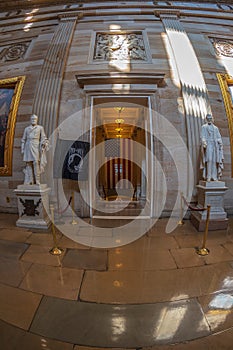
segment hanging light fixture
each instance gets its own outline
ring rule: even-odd
[[[122,136],[121,131],[123,131],[123,127],[122,129],[121,124],[125,123],[124,122],[124,121],[125,120],[120,117],[121,113],[124,109],[124,107],[115,107],[114,109],[118,111],[119,115],[117,119],[115,119],[115,123],[118,124],[117,128],[115,129],[118,133],[116,135],[117,138],[121,138]]]

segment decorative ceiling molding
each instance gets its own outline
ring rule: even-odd
[[[93,3],[93,5],[97,3],[102,4],[106,3],[107,4],[112,3],[112,6],[117,7],[121,6],[121,4],[117,4],[115,0],[102,0],[98,1],[94,0],[70,0],[66,1],[62,0],[18,0],[19,1],[11,0],[6,1],[1,1],[0,6],[0,10],[4,11],[15,10],[22,9],[20,10],[31,8],[40,7],[44,7],[64,5],[64,6],[75,5],[81,7],[87,3]],[[220,0],[216,1],[212,0],[205,0],[204,3],[211,3],[219,5],[223,4],[227,4],[232,5],[232,0]],[[151,7],[158,6],[154,0],[154,5],[148,4],[148,1],[144,0],[139,0],[140,7]],[[128,3],[125,5],[129,7],[131,2],[133,7],[135,5],[135,0],[128,0],[124,3]],[[194,0],[190,2],[203,4],[203,1],[199,0]],[[173,6],[173,0],[167,2],[167,6]]]

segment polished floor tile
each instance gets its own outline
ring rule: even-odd
[[[32,233],[32,235],[27,239],[26,243],[36,245],[42,245],[50,246],[52,247],[54,243],[53,238],[53,237],[52,233]],[[57,238],[57,242],[59,242],[60,237],[61,239],[61,234],[56,233]]]
[[[126,249],[117,248],[109,250],[109,270],[154,270],[163,270],[176,269],[177,267],[175,262],[168,250],[162,250],[149,248],[133,249],[128,248]]]
[[[21,341],[25,334],[25,331],[17,327],[13,326],[8,323],[4,322],[1,319],[0,321],[0,340],[1,348],[5,350],[15,350],[17,346]]]
[[[31,291],[39,293],[45,295],[54,296],[62,298],[76,300],[78,296],[79,291],[83,275],[83,271],[79,270],[75,270],[66,268],[58,267],[43,265],[33,264],[20,285],[20,288]],[[38,278],[39,275],[42,278]]]
[[[210,326],[212,332],[216,332],[221,331],[225,329],[231,328],[233,325],[233,290],[228,293],[224,292],[222,293],[218,293],[206,296],[202,296],[198,298],[204,312],[206,318]],[[232,285],[233,288],[233,282]]]
[[[205,264],[205,260],[200,256],[197,254],[195,249],[193,248],[184,248],[180,249],[171,249],[171,253],[178,267],[179,268],[183,268],[197,266],[201,266]]]
[[[219,245],[217,246],[211,246],[207,245],[207,248],[209,248],[209,254],[204,257],[205,262],[208,264],[212,264],[221,262],[226,261],[232,261],[233,259],[233,254],[232,254],[225,248]]]
[[[106,303],[142,303],[168,301],[214,293],[220,290],[229,290],[231,287],[224,282],[228,279],[233,279],[233,270],[230,264],[222,263],[222,264],[202,266],[183,269],[179,269],[163,271],[115,271],[101,272],[87,271],[84,277],[80,296],[81,300]]]
[[[28,244],[18,242],[14,242],[7,240],[0,240],[0,255],[5,257],[17,259],[24,253],[29,246]]]
[[[16,229],[8,229],[4,228],[6,229],[0,229],[0,239],[3,240],[7,240],[16,242],[20,242],[25,243],[28,237],[32,234],[30,230],[20,228]]]
[[[72,250],[68,250],[62,262],[62,266],[70,268],[72,268],[90,270],[104,271],[107,270],[107,251],[101,250],[78,250],[70,249]]]
[[[18,328],[1,321],[0,322],[0,330],[1,328],[0,337],[0,342],[2,349],[7,350],[43,350],[41,349],[48,350],[73,350],[73,345],[66,343],[50,339],[29,333]]]
[[[46,297],[44,297],[38,309],[30,329],[33,333],[71,343],[99,347],[126,347],[132,348],[146,346],[151,346],[155,344],[173,343],[205,336],[209,334],[209,328],[198,303],[195,299],[185,300],[176,302],[138,305],[110,305],[76,302]]]
[[[5,284],[17,287],[20,283],[24,277],[31,265],[31,263],[29,262],[25,262],[7,258],[3,257],[0,256],[0,282],[4,283]]]
[[[173,344],[173,345],[158,346],[148,347],[150,348],[145,347],[144,350],[232,350],[233,329],[232,328],[230,329],[220,333],[212,334],[206,337],[194,340],[192,340],[189,342]]]
[[[29,328],[42,297],[41,295],[26,291],[16,288],[8,286],[2,284],[0,287],[0,317],[2,320],[26,330]]]
[[[118,349],[167,350],[232,350],[233,328],[233,218],[229,218],[229,229],[224,231],[212,231],[208,233],[207,246],[210,250],[209,256],[201,257],[195,253],[195,247],[202,244],[203,234],[197,231],[188,220],[169,234],[164,233],[168,219],[159,219],[149,231],[135,240],[135,230],[142,228],[148,221],[138,220],[126,229],[125,220],[108,220],[104,231],[100,226],[90,230],[87,225],[90,220],[78,220],[78,225],[72,225],[69,217],[65,223],[67,236],[63,236],[62,231],[58,235],[58,245],[64,249],[62,256],[53,256],[48,252],[53,246],[51,230],[27,229],[15,227],[16,215],[0,215],[0,308],[0,316],[5,322],[0,323],[0,343],[4,350],[29,350],[33,349],[70,350],[104,350],[112,348]],[[115,248],[109,248],[112,243],[116,243]],[[103,244],[98,250],[94,245]]]
[[[54,245],[48,246],[49,245],[44,246],[38,245],[31,245],[25,253],[21,258],[22,261],[35,262],[33,263],[55,266],[60,266],[61,264],[61,260],[65,253],[65,249],[60,256],[51,255],[49,252],[53,246]]]
[[[16,228],[16,221],[19,219],[18,214],[12,214],[4,213],[0,213],[0,228]]]
[[[59,247],[63,248],[64,250],[64,248],[75,249],[90,249],[90,247],[88,247],[72,240],[69,238],[65,236],[62,236],[60,240],[59,241]]]
[[[224,244],[223,243],[223,247],[225,247],[231,254],[233,257],[233,242],[228,242]]]
[[[202,235],[196,233],[195,235],[185,234],[180,235],[176,235],[175,238],[180,248],[189,248],[200,247],[202,244]]]

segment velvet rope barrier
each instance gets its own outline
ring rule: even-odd
[[[183,219],[183,201],[187,207],[192,211],[201,211],[199,212],[207,211],[206,218],[205,226],[205,230],[203,236],[203,241],[202,246],[201,248],[197,247],[196,249],[196,253],[201,256],[204,256],[209,254],[209,250],[210,249],[206,248],[206,244],[208,232],[209,225],[210,215],[211,206],[209,205],[206,206],[208,207],[198,208],[191,206],[191,204],[187,202],[186,198],[184,197],[182,193],[180,195],[180,201],[181,205],[180,210],[180,219],[178,223],[178,225],[182,225],[184,224]]]

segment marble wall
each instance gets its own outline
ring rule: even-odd
[[[225,158],[225,166],[223,178],[229,188],[225,198],[225,206],[228,213],[233,213],[233,185],[230,143],[228,122],[216,73],[226,73],[226,68],[215,52],[210,38],[221,38],[229,41],[233,37],[232,14],[230,8],[222,9],[213,4],[186,7],[181,5],[171,6],[166,2],[148,2],[147,6],[140,6],[140,2],[134,1],[127,6],[123,3],[114,8],[111,3],[88,3],[80,8],[74,5],[70,6],[62,5],[21,10],[20,14],[0,12],[0,52],[1,56],[0,79],[24,75],[26,78],[17,115],[13,154],[13,176],[0,178],[0,211],[17,212],[16,198],[13,191],[23,180],[23,166],[20,150],[20,140],[24,129],[28,124],[30,115],[35,109],[40,112],[39,119],[44,124],[52,120],[53,129],[72,115],[79,112],[80,120],[79,131],[73,129],[74,136],[87,128],[90,122],[89,109],[92,97],[100,95],[108,96],[116,94],[113,86],[119,83],[115,76],[126,76],[124,82],[130,88],[117,91],[117,96],[124,96],[144,95],[150,97],[153,108],[171,122],[186,143],[187,135],[184,104],[180,88],[180,83],[163,24],[157,13],[168,10],[178,15],[178,19],[182,24],[195,51],[205,82],[213,115],[223,137]],[[93,58],[96,33],[116,33],[120,30],[124,33],[139,33],[143,35],[148,60],[134,60],[129,64],[112,61],[98,61]],[[52,107],[44,108],[41,95],[38,107],[38,83],[41,78],[41,74],[46,67],[45,85],[51,74],[49,57],[55,61],[54,51],[59,59],[59,40],[53,41],[58,29],[65,17],[75,21],[73,31],[68,33],[70,39],[64,55],[63,65],[57,65],[58,75],[55,92],[51,83],[51,100],[56,99],[57,109],[52,111]],[[157,156],[165,170],[169,195],[166,202],[164,213],[168,213],[171,209],[177,193],[177,176],[171,158],[166,150],[155,141]],[[23,44],[25,49],[21,56],[8,60],[3,55],[4,50],[15,44]],[[198,178],[199,169],[195,169]],[[84,140],[89,139],[85,134]],[[77,203],[77,209],[81,210]]]

